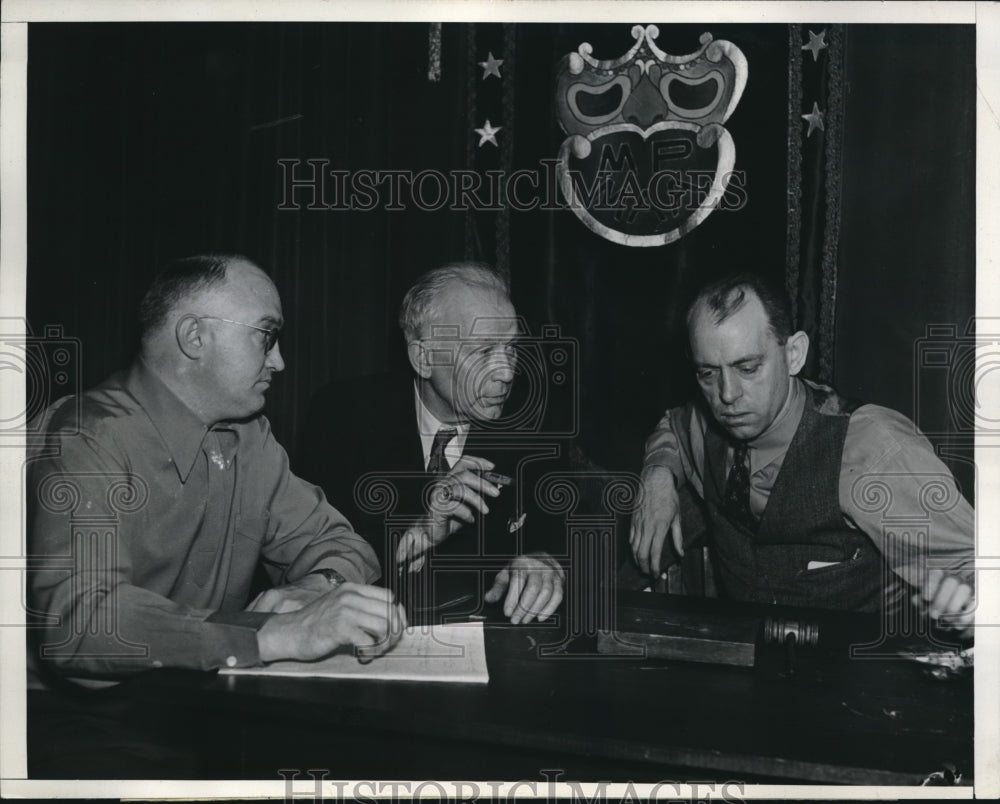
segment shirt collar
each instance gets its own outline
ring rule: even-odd
[[[208,428],[156,375],[141,358],[134,363],[125,380],[125,387],[138,402],[151,421],[173,462],[181,482],[186,482],[201,449]]]
[[[799,425],[804,409],[806,395],[799,379],[793,376],[790,383],[789,393],[780,411],[768,429],[748,444],[754,452],[752,464],[754,471],[758,471],[785,454]]]
[[[417,424],[423,452],[424,467],[428,463],[435,435],[443,427],[452,427],[457,430],[457,434],[446,447],[445,454],[449,461],[449,465],[453,466],[462,453],[470,428],[468,423],[446,425],[439,421],[423,402],[419,392],[419,386],[414,379],[414,393]]]

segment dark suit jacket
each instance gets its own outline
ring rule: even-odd
[[[433,478],[425,472],[415,410],[413,377],[408,375],[382,375],[329,385],[315,393],[304,428],[297,474],[321,486],[329,499],[372,544],[383,568],[383,584],[395,584],[395,544],[404,528],[424,514],[424,493]],[[515,481],[496,498],[486,498],[490,514],[463,528],[433,549],[423,574],[434,574],[434,584],[455,588],[456,575],[464,575],[469,584],[475,578],[488,589],[496,573],[516,555],[543,550],[559,558],[567,554],[565,512],[554,513],[560,504],[545,506],[543,498],[557,493],[555,472],[568,479],[568,446],[564,439],[540,437],[535,432],[472,428],[462,453],[492,460],[497,470]]]

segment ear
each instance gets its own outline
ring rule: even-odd
[[[175,325],[175,337],[179,348],[184,355],[190,359],[195,360],[200,359],[204,350],[205,346],[199,320],[196,316],[188,314],[180,318]]]
[[[407,348],[408,356],[410,364],[416,374],[423,379],[428,379],[431,374],[431,368],[426,360],[427,351],[420,340],[408,341]]]
[[[794,376],[798,374],[804,366],[808,352],[809,344],[809,336],[803,331],[798,331],[789,336],[784,346],[788,367],[789,375]]]

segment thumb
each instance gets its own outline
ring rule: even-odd
[[[509,571],[505,568],[498,573],[495,579],[493,586],[486,593],[484,598],[486,602],[493,603],[499,600],[503,595],[506,590],[509,583]]]
[[[257,608],[261,605],[263,596],[264,596],[265,592],[262,592],[258,594],[244,610],[249,612],[253,612],[261,610]]]
[[[396,555],[396,563],[401,567],[405,565],[409,557],[410,549],[412,545],[412,533],[406,532],[397,544]]]

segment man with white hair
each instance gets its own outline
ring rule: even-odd
[[[475,614],[483,603],[503,602],[504,615],[516,624],[547,620],[563,600],[565,574],[551,552],[559,536],[565,544],[564,524],[547,520],[534,502],[539,473],[562,469],[560,449],[519,431],[503,413],[515,378],[519,324],[505,279],[484,263],[459,262],[444,265],[424,273],[405,294],[399,317],[412,372],[334,384],[316,393],[305,429],[303,475],[319,483],[336,503],[343,506],[358,529],[404,577],[421,571],[426,595],[437,595],[435,605],[450,604],[445,589],[462,587],[458,577],[487,573],[482,599],[473,591],[463,596],[465,609],[448,607],[449,614]],[[387,481],[397,502],[391,512],[373,513],[363,498],[365,480]],[[389,532],[392,519],[409,523],[397,537]],[[428,599],[413,600],[416,607],[433,608]]]

